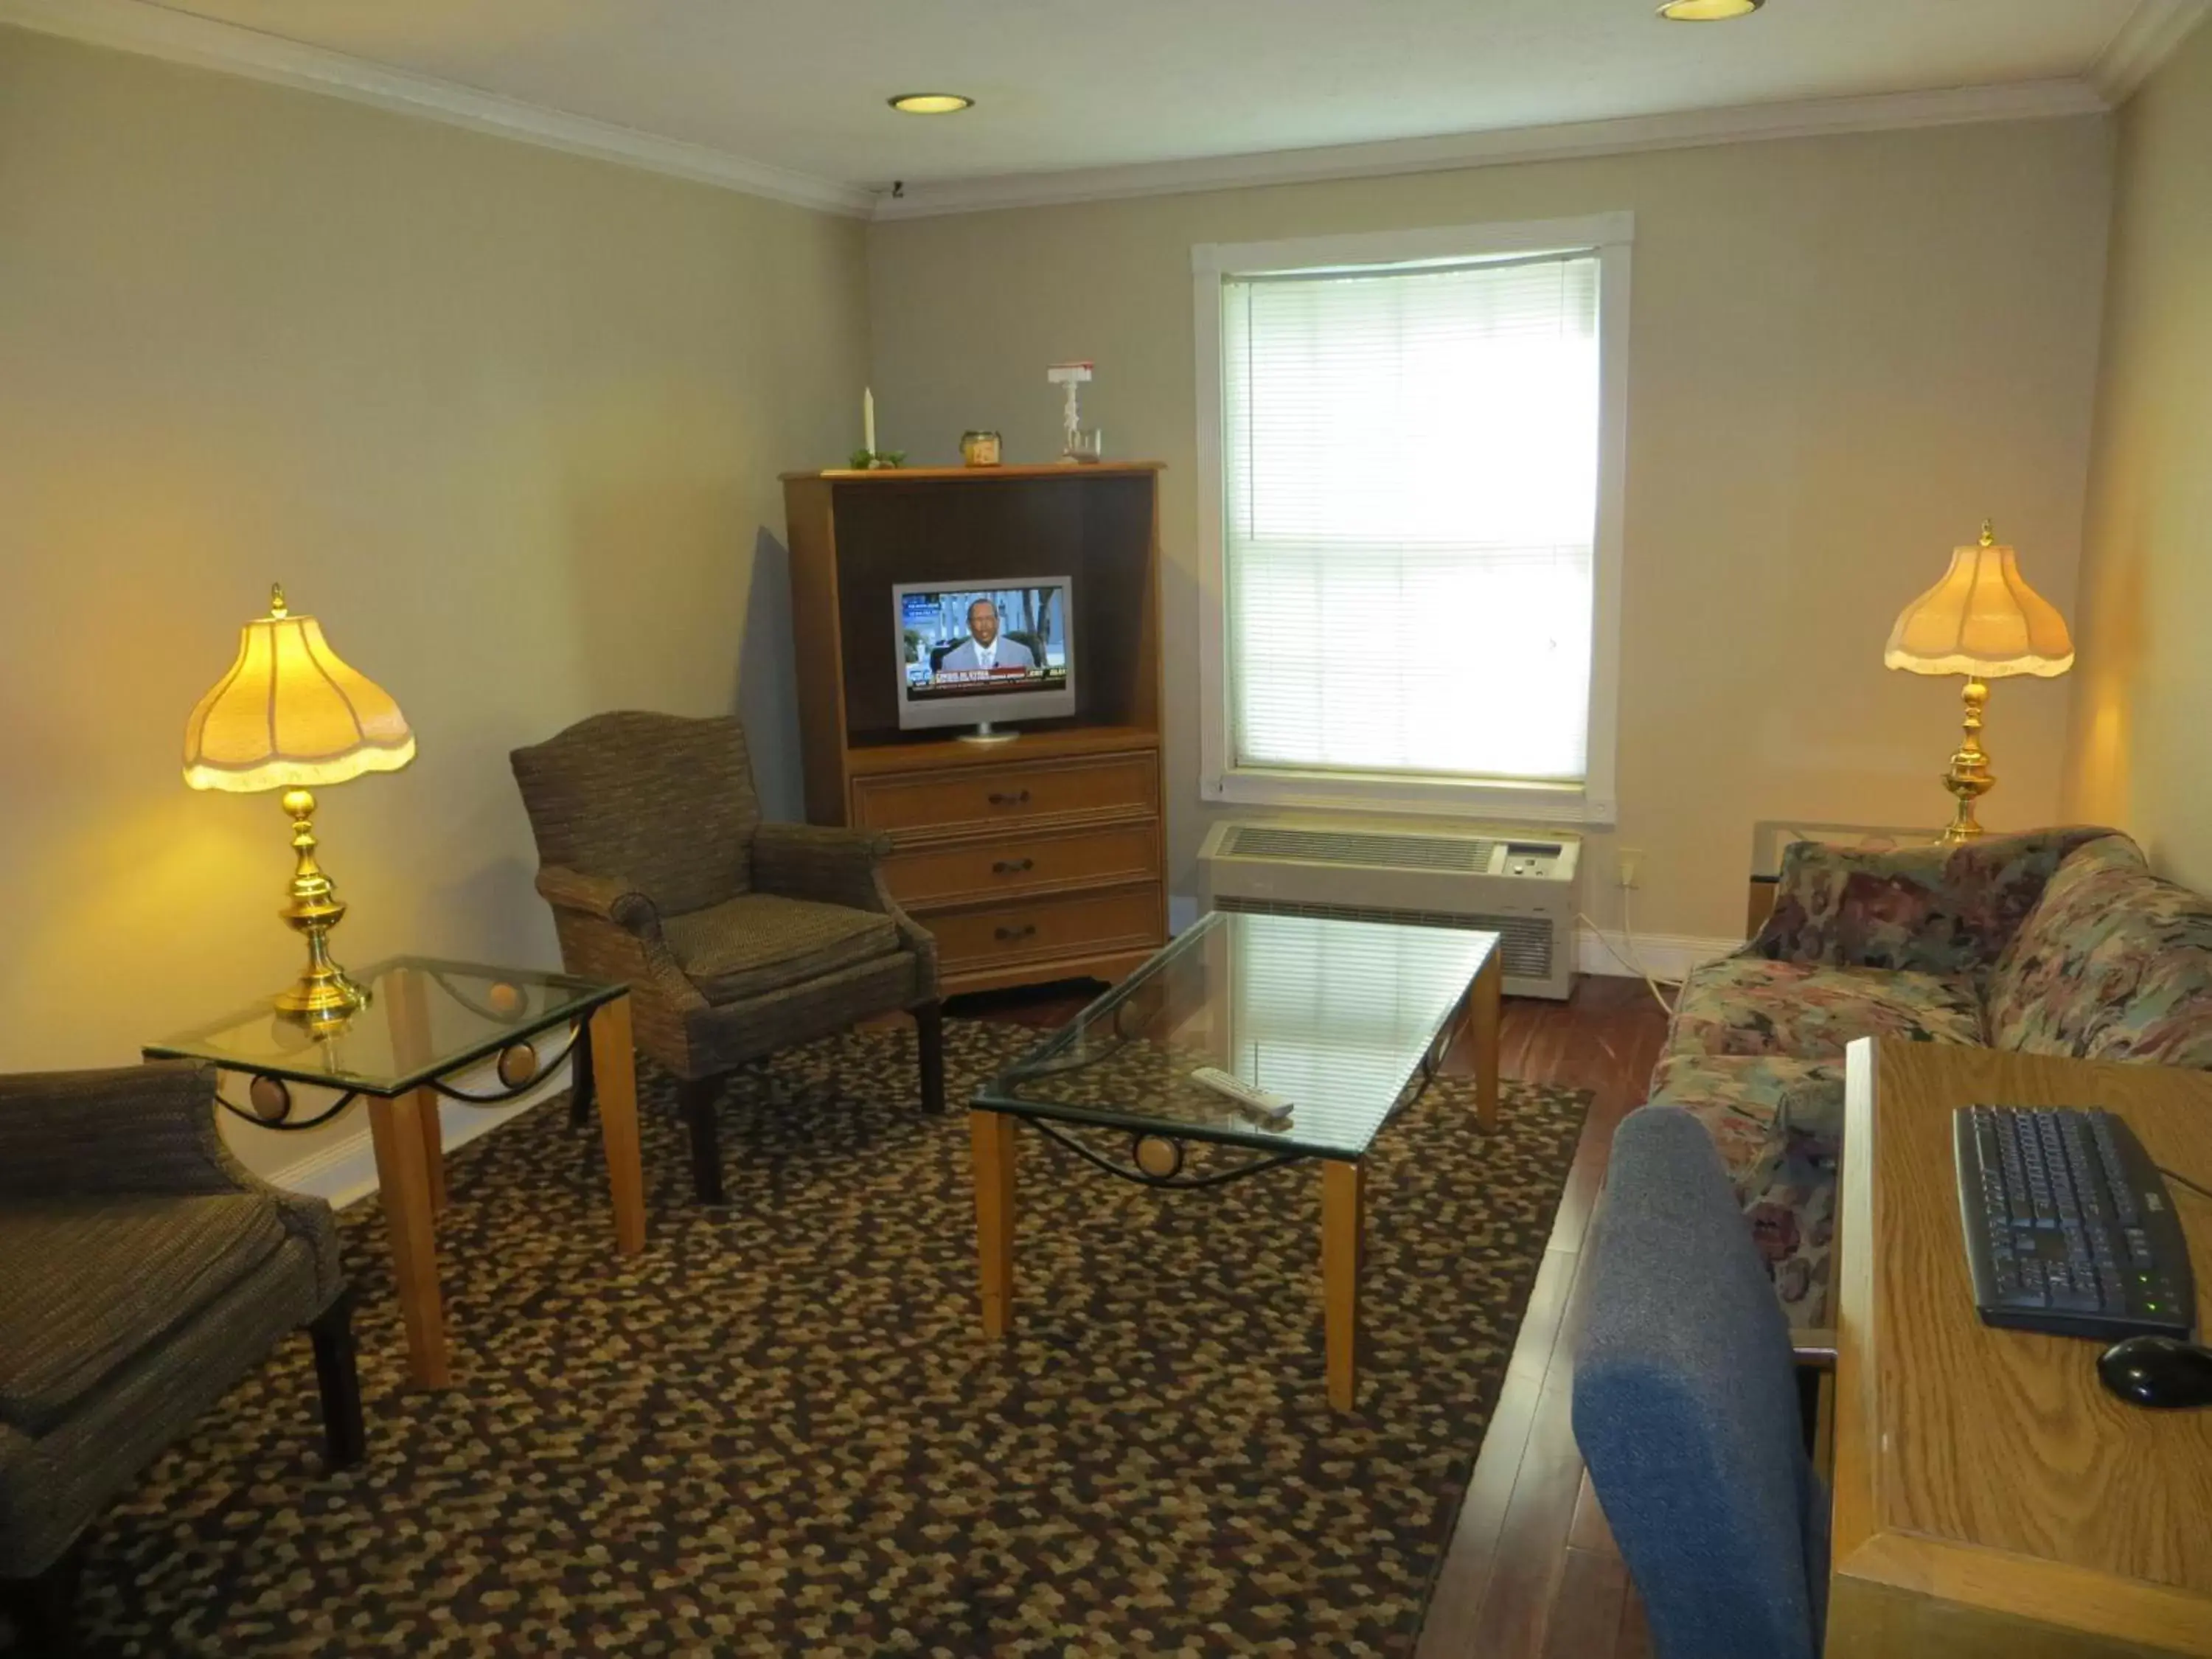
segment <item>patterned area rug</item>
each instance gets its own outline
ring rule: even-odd
[[[595,1134],[550,1104],[455,1154],[441,1243],[458,1388],[439,1395],[407,1391],[380,1212],[371,1203],[345,1214],[371,1441],[367,1464],[340,1477],[323,1474],[311,1362],[302,1337],[239,1389],[96,1528],[84,1586],[86,1651],[99,1656],[555,1655],[1366,1655],[1409,1652],[1455,1508],[1498,1393],[1587,1103],[1573,1092],[1508,1085],[1498,1135],[1474,1130],[1468,1086],[1443,1080],[1384,1134],[1370,1164],[1360,1409],[1340,1419],[1325,1406],[1318,1297],[1318,1176],[1297,1165],[1206,1191],[1162,1194],[1112,1179],[1026,1130],[1021,1135],[1016,1337],[994,1348],[979,1334],[965,1113],[928,1120],[908,1104],[912,1034],[879,1029],[788,1054],[768,1085],[739,1079],[722,1108],[731,1204],[718,1212],[695,1205],[667,1080],[642,1079],[651,1236],[641,1258],[617,1257]],[[949,1097],[957,1102],[1038,1035],[1000,1024],[948,1025]]]

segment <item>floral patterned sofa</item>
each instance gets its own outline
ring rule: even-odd
[[[1877,854],[1803,842],[1786,849],[1772,916],[1741,951],[1694,969],[1683,984],[1649,1103],[1681,1106],[1703,1121],[1723,1153],[1792,1324],[1826,1326],[1836,1179],[1841,1141],[1844,1044],[1861,1036],[1887,1036],[2094,1059],[2212,1068],[2212,901],[2151,874],[2134,842],[2110,829],[2072,828]]]

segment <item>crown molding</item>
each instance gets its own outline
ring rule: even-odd
[[[874,217],[892,220],[1264,185],[1297,184],[1777,139],[2103,113],[2109,104],[2084,80],[2060,79],[1979,87],[1765,104],[1325,148],[909,185],[903,198],[878,198]]]
[[[868,190],[744,160],[713,149],[552,109],[137,0],[0,0],[0,23],[113,49],[339,98],[384,110],[851,218],[869,216],[876,197]]]
[[[2141,0],[2086,73],[2090,84],[2115,107],[2130,98],[2212,11],[2209,0]]]
[[[747,160],[718,149],[556,110],[171,9],[153,0],[0,0],[0,24],[338,98],[409,116],[844,216],[891,220],[1253,186],[1304,183],[1773,139],[2100,113],[2129,95],[2212,9],[2212,0],[2142,0],[2088,71],[2088,78],[1778,103],[1370,143],[910,185],[904,198]]]

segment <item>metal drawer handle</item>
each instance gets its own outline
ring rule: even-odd
[[[994,862],[993,868],[994,873],[1005,875],[1025,872],[1033,868],[1033,859],[1024,857],[1017,860],[1001,860]]]
[[[1012,941],[1033,936],[1037,931],[1035,924],[1024,924],[1018,927],[1000,926],[995,930],[995,937],[1001,941]]]
[[[1015,793],[992,792],[987,798],[989,804],[997,806],[1010,806],[1027,804],[1030,799],[1030,793],[1025,787]]]

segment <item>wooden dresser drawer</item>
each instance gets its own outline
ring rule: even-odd
[[[1164,941],[1161,891],[1157,884],[1149,884],[1096,894],[1085,893],[1019,901],[987,908],[927,915],[923,921],[939,942],[941,968],[947,973],[995,963],[1158,947]]]
[[[1013,828],[961,843],[930,845],[894,854],[884,868],[892,894],[904,905],[919,908],[987,899],[997,895],[1150,880],[1158,869],[1158,830],[1155,823],[1141,822],[1089,830],[1051,831]]]
[[[853,785],[854,821],[862,827],[895,831],[1028,820],[1089,813],[1157,812],[1157,756],[1149,751],[1026,763],[1010,757],[1004,763],[948,770],[858,778]]]

